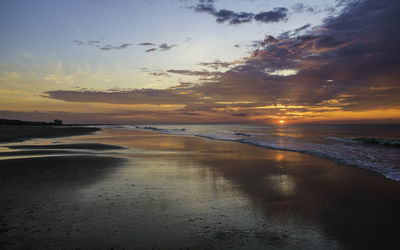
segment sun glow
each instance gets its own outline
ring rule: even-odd
[[[284,120],[280,120],[279,122],[280,124],[284,124],[286,122]]]

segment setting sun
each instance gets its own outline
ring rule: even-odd
[[[279,122],[280,124],[284,124],[286,122],[284,120],[280,120]]]

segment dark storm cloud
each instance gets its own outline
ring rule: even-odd
[[[218,78],[193,84],[181,85],[167,89],[143,93],[138,90],[113,93],[82,91],[49,91],[48,97],[67,101],[88,102],[178,104],[186,105],[181,111],[186,113],[211,112],[243,119],[264,119],[269,116],[285,115],[297,119],[306,111],[308,117],[318,116],[323,112],[335,110],[354,111],[366,111],[376,109],[400,108],[400,34],[397,27],[400,22],[400,1],[388,0],[366,0],[362,1],[351,1],[339,16],[329,18],[319,27],[308,30],[306,26],[300,27],[301,35],[293,35],[275,37],[267,36],[250,56],[242,60],[242,64],[232,67],[224,73],[217,73]],[[170,70],[169,73],[199,76],[210,76],[216,72],[181,70]]]
[[[277,22],[282,20],[286,20],[287,14],[288,9],[283,7],[277,8],[267,12],[261,12],[256,14],[249,12],[235,12],[230,10],[224,9],[217,10],[214,5],[213,6],[214,1],[201,1],[195,6],[189,7],[197,12],[210,14],[216,18],[216,22],[223,23],[227,22],[231,25],[233,25],[251,22],[254,18],[257,21],[267,23],[273,22]]]

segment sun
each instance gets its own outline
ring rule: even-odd
[[[286,122],[284,120],[280,120],[279,122],[280,124],[284,124]]]

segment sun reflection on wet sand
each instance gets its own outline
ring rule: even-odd
[[[295,220],[291,217],[277,219],[275,215],[270,213],[271,204],[264,206],[257,200],[266,195],[273,197],[286,197],[294,194],[295,188],[294,179],[289,175],[276,173],[285,161],[286,154],[231,142],[215,141],[209,139],[168,135],[154,136],[154,132],[138,135],[137,133],[132,136],[125,132],[109,130],[104,133],[126,134],[120,140],[115,137],[100,137],[95,141],[132,147],[132,151],[145,150],[146,154],[139,154],[124,155],[128,160],[124,167],[105,180],[81,190],[80,194],[86,200],[94,200],[99,193],[111,198],[118,194],[123,203],[126,220],[143,223],[153,229],[153,235],[173,238],[182,231],[189,231],[206,238],[211,243],[215,233],[238,244],[240,235],[248,240],[255,248],[259,248],[273,237],[273,244],[293,246],[301,240],[315,246],[325,245],[336,246],[336,242],[323,237],[318,225]],[[173,225],[174,229],[166,229],[162,225]],[[157,154],[161,151],[171,153],[167,154]],[[143,234],[134,229],[135,234]]]
[[[281,153],[277,153],[276,155],[275,153],[275,161],[280,162],[284,161],[285,159],[285,155]]]
[[[282,174],[278,175],[270,175],[265,177],[264,180],[264,187],[265,189],[269,189],[271,188],[276,192],[280,194],[285,196],[294,194],[295,188],[295,183],[293,177],[288,175]]]
[[[107,244],[145,248],[159,247],[168,248],[223,248],[229,245],[254,249],[263,249],[267,246],[278,249],[340,249],[365,240],[365,233],[353,232],[352,228],[367,227],[378,223],[378,219],[363,224],[364,220],[354,221],[348,218],[355,211],[360,215],[370,218],[368,211],[385,215],[382,206],[373,205],[388,202],[395,208],[397,196],[383,197],[367,190],[372,187],[382,187],[387,196],[400,190],[386,181],[386,190],[380,178],[358,169],[339,166],[329,161],[298,153],[270,150],[233,142],[217,141],[201,138],[158,134],[153,132],[118,130],[109,129],[97,134],[77,137],[63,138],[63,143],[77,143],[88,142],[124,146],[122,150],[104,151],[98,156],[111,156],[124,161],[116,161],[114,168],[111,160],[106,171],[92,167],[86,171],[85,157],[80,156],[79,160],[65,170],[72,172],[66,184],[58,185],[56,189],[40,189],[41,183],[27,183],[34,186],[14,195],[8,186],[6,194],[21,204],[36,206],[35,200],[48,196],[44,207],[30,214],[32,227],[48,228],[47,223],[54,221],[53,232],[68,231],[71,245],[85,238],[90,246],[103,246]],[[358,211],[358,197],[362,198],[367,193],[371,209]],[[51,145],[60,139],[41,141],[32,140],[29,144]],[[19,225],[19,217],[7,216],[9,225]],[[51,160],[55,166],[62,165],[64,161],[56,156]],[[14,168],[12,160],[7,166],[5,162],[0,170]],[[75,176],[80,171],[86,173],[84,181]],[[352,234],[352,240],[348,242],[342,231]],[[381,239],[384,234],[375,234],[368,237]],[[40,237],[56,237],[51,232]],[[41,192],[26,194],[29,190],[41,190]],[[342,200],[351,200],[344,206],[340,205]],[[35,173],[31,171],[32,180],[36,180]],[[27,204],[26,196],[33,197]],[[340,227],[341,231],[331,230],[333,224],[334,229]],[[38,172],[46,176],[48,172]],[[39,160],[30,159],[33,163]],[[19,211],[25,211],[22,206]]]

